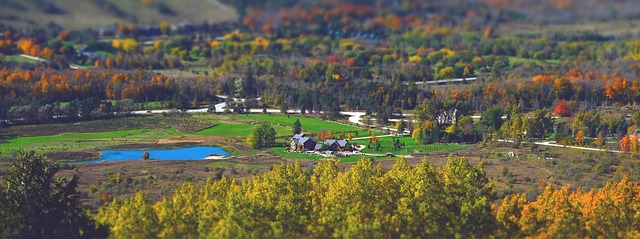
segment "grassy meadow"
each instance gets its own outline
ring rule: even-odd
[[[388,152],[392,153],[395,155],[409,155],[415,153],[423,153],[442,152],[466,149],[470,146],[455,144],[436,144],[422,145],[418,143],[408,136],[404,137],[378,137],[380,148],[376,151],[375,145],[373,142],[369,145],[372,147],[366,147],[369,143],[368,144],[368,139],[363,139],[350,141],[350,143],[356,143],[365,147],[362,152],[366,154],[384,154]],[[394,148],[392,140],[396,140],[396,139],[400,140],[400,143],[405,145],[398,148]]]

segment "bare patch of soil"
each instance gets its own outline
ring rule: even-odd
[[[66,151],[62,152],[53,152],[45,153],[44,155],[53,160],[82,160],[98,158],[99,156],[100,155],[96,152],[86,151]]]
[[[7,133],[11,135],[24,136],[39,136],[54,135],[64,133],[83,133],[100,132],[122,130],[152,128],[157,128],[159,124],[158,118],[156,118],[149,116],[134,116],[130,117],[122,118],[76,122],[74,123],[58,124],[22,125],[18,126],[14,126],[6,129]]]

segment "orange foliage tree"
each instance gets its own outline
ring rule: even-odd
[[[619,146],[620,146],[622,152],[625,153],[629,151],[630,144],[630,140],[628,136],[625,135],[619,142]]]
[[[583,146],[584,136],[584,132],[581,130],[580,130],[576,133],[575,137],[577,144],[581,146],[582,144]]]

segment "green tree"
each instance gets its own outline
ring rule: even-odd
[[[5,182],[0,188],[0,218],[0,238],[99,238],[106,237],[107,232],[100,227],[96,227],[95,223],[83,213],[79,206],[79,194],[76,190],[79,181],[75,174],[70,180],[63,178],[54,179],[55,174],[60,170],[60,164],[49,161],[46,157],[32,153],[22,152],[20,160],[12,165],[10,176],[5,177]]]
[[[492,213],[491,204],[495,193],[492,184],[489,183],[482,165],[472,166],[466,158],[453,159],[451,155],[443,168],[444,186],[444,198],[443,202],[447,209],[444,213],[445,220],[448,222],[446,227],[449,235],[455,235],[456,238],[474,238],[481,237],[492,232],[496,223],[495,218]]]
[[[276,134],[275,129],[267,123],[262,123],[255,128],[251,136],[252,137],[251,141],[251,147],[255,149],[269,148],[275,144]]]
[[[492,128],[494,130],[499,130],[503,122],[502,120],[503,112],[500,108],[494,107],[492,107],[483,112],[481,116],[481,123],[488,127]]]
[[[294,126],[293,133],[296,134],[300,134],[302,132],[301,128],[301,124],[299,120],[300,119],[296,119],[296,123],[295,121]]]
[[[526,119],[524,119],[527,135],[527,137],[532,138],[537,138],[542,139],[546,135],[553,131],[553,124],[551,112],[547,110],[537,110],[530,113]]]
[[[402,135],[404,131],[406,123],[403,121],[400,121],[396,122],[397,133],[398,135]]]

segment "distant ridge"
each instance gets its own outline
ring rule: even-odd
[[[22,28],[43,27],[48,26],[52,23],[62,26],[66,29],[79,29],[125,23],[130,24],[140,24],[157,23],[164,21],[172,23],[193,22],[199,23],[205,21],[212,23],[226,21],[236,21],[238,17],[234,9],[215,0],[1,0],[0,5],[0,22],[7,25]]]

